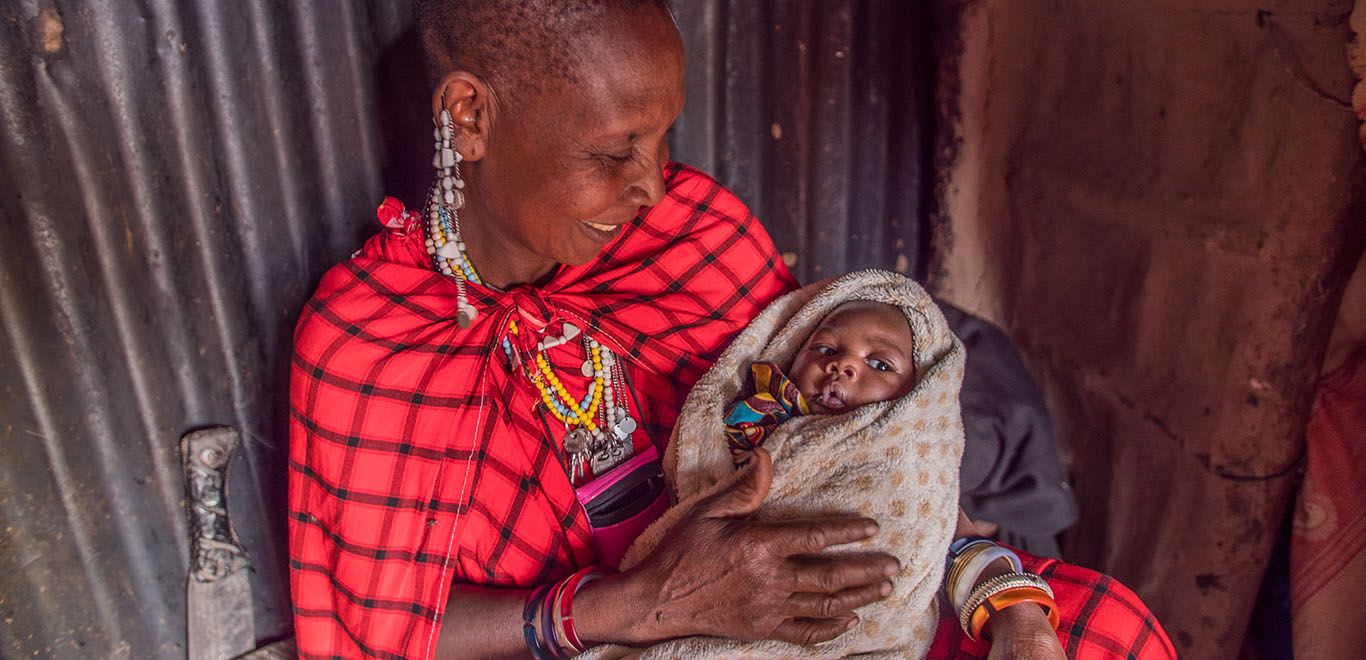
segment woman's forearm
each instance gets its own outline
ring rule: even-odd
[[[576,597],[574,616],[578,635],[586,644],[613,643],[641,646],[660,641],[667,636],[649,614],[652,609],[652,594],[644,593],[638,580],[633,580],[626,574],[616,574],[598,579],[585,586]]]
[[[438,641],[436,658],[443,660],[457,658],[525,658],[528,652],[522,633],[522,610],[531,590],[490,588],[462,585],[455,585],[450,594]]]
[[[452,590],[439,639],[436,658],[525,658],[528,652],[523,631],[523,608],[532,590],[491,588],[459,585]],[[650,609],[638,587],[623,575],[610,575],[593,580],[580,589],[574,599],[574,621],[579,638],[590,644],[604,643],[645,644],[656,641],[644,613]]]
[[[991,659],[1004,658],[1022,658],[1059,660],[1064,656],[1056,634],[1042,608],[1025,605],[1007,608],[990,617],[984,632],[992,641]],[[1001,558],[987,565],[977,579],[977,585],[997,576],[1012,572],[1015,568],[1007,559]],[[960,510],[954,537],[959,538],[978,534],[977,526]]]

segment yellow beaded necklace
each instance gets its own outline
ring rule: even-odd
[[[593,369],[593,381],[589,388],[586,410],[584,405],[574,398],[552,368],[543,352],[538,352],[535,357],[536,370],[528,369],[526,372],[537,389],[545,406],[557,419],[569,426],[582,425],[590,431],[598,431],[598,426],[594,420],[597,416],[605,390],[604,377],[605,371],[602,364],[600,348],[594,346],[590,351],[590,358]],[[517,321],[511,320],[509,326],[509,334],[518,335]],[[509,346],[505,346],[505,350],[511,350]]]
[[[545,407],[560,421],[570,427],[582,426],[591,431],[597,431],[599,427],[595,420],[603,399],[605,388],[605,371],[602,363],[600,347],[590,347],[589,352],[593,374],[593,380],[583,403],[574,398],[554,371],[542,351],[535,355],[536,370],[527,369],[526,373],[536,388]],[[455,276],[453,272],[457,267],[467,280],[482,284],[482,280],[462,250],[457,254],[458,261],[447,258],[443,264],[442,272],[450,276]],[[519,333],[516,319],[509,320],[509,333],[515,336]],[[510,359],[512,349],[509,341],[504,339],[503,346]]]

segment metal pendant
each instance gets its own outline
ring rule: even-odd
[[[590,463],[595,475],[600,475],[624,461],[629,456],[629,446],[614,442],[606,444],[603,448],[592,455]]]
[[[472,324],[473,320],[473,316],[470,312],[473,310],[459,309],[457,315],[457,321],[462,329],[468,329]]]
[[[637,423],[633,418],[626,416],[614,426],[614,432],[617,437],[623,439],[629,437],[637,428]]]

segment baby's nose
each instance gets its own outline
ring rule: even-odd
[[[854,378],[857,372],[855,361],[849,358],[841,356],[834,356],[827,364],[827,372],[831,374],[837,374],[849,378]]]

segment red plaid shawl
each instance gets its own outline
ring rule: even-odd
[[[525,379],[513,376],[498,346],[510,315],[545,323],[553,335],[569,319],[625,357],[631,409],[641,422],[643,441],[665,442],[688,390],[737,332],[773,298],[796,287],[765,232],[739,200],[705,175],[679,165],[669,166],[667,198],[635,221],[589,265],[561,269],[543,286],[498,291],[472,285],[469,296],[480,312],[476,325],[464,331],[455,323],[455,286],[430,268],[420,222],[411,222],[372,238],[356,257],[328,271],[299,320],[292,368],[289,499],[291,585],[299,650],[302,657],[430,657],[451,582],[524,586],[547,582],[594,560],[591,536],[558,451],[565,428],[533,410],[538,397]],[[1141,602],[1114,581],[1076,567],[1037,565],[1060,592],[1067,646],[1080,657],[1153,657],[1171,644]],[[963,641],[955,627],[940,627],[935,657],[985,658],[985,648]],[[583,355],[567,345],[548,354],[572,391],[583,392],[588,380],[577,375]]]

